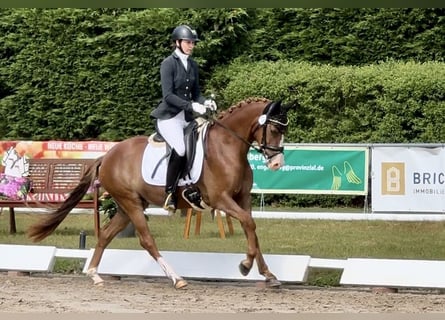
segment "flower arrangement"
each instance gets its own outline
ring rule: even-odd
[[[0,173],[0,198],[7,200],[24,200],[31,189],[31,180],[26,177],[17,177]]]

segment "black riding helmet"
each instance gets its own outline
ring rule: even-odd
[[[172,39],[175,43],[176,40],[186,40],[196,42],[200,41],[199,39],[196,31],[190,27],[186,25],[180,25],[175,28],[172,33]]]

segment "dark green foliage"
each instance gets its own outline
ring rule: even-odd
[[[84,267],[85,261],[84,259],[59,258],[55,261],[54,267],[53,269],[55,273],[66,274],[82,274],[82,271]]]
[[[237,62],[215,73],[212,81],[228,83],[220,93],[220,97],[227,105],[250,96],[263,96],[273,99],[283,99],[288,102],[297,100],[298,104],[295,110],[291,110],[289,130],[286,137],[288,142],[297,143],[407,143],[412,142],[439,143],[445,140],[445,130],[443,129],[445,104],[445,64],[437,62],[422,63],[406,62],[387,62],[379,64],[359,67],[347,67],[319,66],[301,62],[278,61],[274,62],[245,63]]]
[[[321,287],[334,287],[339,286],[340,281],[342,273],[342,270],[322,269],[317,269],[313,268],[315,269],[311,269],[308,275],[307,284],[312,286]]]
[[[309,210],[313,208],[322,207],[326,210],[330,209],[341,208],[365,209],[365,196],[360,196],[352,195],[348,196],[330,195],[292,194],[252,194],[252,205],[255,207],[259,207],[263,206],[272,210],[275,208],[285,207],[290,208],[303,208],[303,210]]]
[[[253,61],[266,59],[270,60],[291,59],[295,61],[305,61],[338,65],[360,65],[384,61],[388,59],[405,60],[413,60],[423,62],[432,60],[443,61],[445,57],[444,49],[445,43],[445,9],[440,8],[294,8],[274,8],[260,11],[257,28],[253,32],[255,39],[250,57]]]
[[[134,135],[151,133],[153,124],[149,116],[151,109],[156,106],[160,98],[159,66],[163,58],[171,52],[170,33],[178,23],[192,24],[201,34],[202,44],[196,53],[196,59],[202,63],[203,74],[208,74],[210,70],[220,62],[227,62],[242,49],[224,52],[226,47],[231,47],[248,33],[246,24],[253,18],[244,9],[205,9],[201,10],[163,9],[9,9],[1,11],[0,36],[0,116],[5,119],[0,126],[0,135],[5,139],[47,140],[52,139],[83,140],[87,139],[118,140]]]
[[[195,57],[202,65],[201,81],[204,93],[217,92],[222,106],[232,100],[221,93],[234,80],[230,86],[239,85],[238,78],[245,76],[249,87],[255,87],[259,95],[280,96],[287,89],[276,79],[290,73],[285,64],[259,72],[263,65],[261,60],[302,61],[335,65],[366,65],[389,59],[424,62],[432,60],[444,61],[444,9],[372,8],[285,8],[273,9],[213,8],[191,9],[174,8],[132,9],[75,9],[71,8],[45,9],[0,9],[0,115],[4,120],[0,125],[0,134],[3,139],[20,139],[43,140],[51,139],[84,140],[88,139],[119,140],[130,136],[151,133],[154,126],[148,114],[160,99],[159,64],[171,51],[169,37],[173,27],[184,22],[196,28],[202,41],[196,49]],[[368,126],[373,119],[366,111],[381,86],[371,81],[363,96],[336,96],[335,104],[324,96],[320,92],[340,90],[334,84],[341,70],[301,64],[301,68],[318,75],[315,80],[299,78],[292,85],[295,90],[306,87],[307,91],[299,94],[304,115],[299,115],[299,124],[306,133],[320,123],[319,114],[311,111],[318,106],[308,106],[314,99],[324,111],[324,115],[334,114],[330,122],[339,122],[335,112],[341,109],[341,102],[353,106],[353,112],[346,107],[345,112],[354,113],[349,122],[344,122],[336,129],[335,140],[341,142],[346,139],[341,136]],[[426,119],[400,121],[395,113],[385,117],[380,129],[387,131],[384,142],[390,137],[404,141],[410,130],[409,140],[435,140],[442,130],[427,120],[441,120],[441,113],[434,110],[437,100],[425,102],[434,107],[423,110]],[[312,142],[332,140],[334,133],[328,130],[321,132],[313,130]],[[342,81],[365,81],[366,76],[347,71]],[[405,136],[393,135],[391,129],[395,124],[405,127]],[[242,61],[253,61],[258,66],[255,76],[250,72],[251,64],[241,69]],[[398,110],[398,103],[386,100],[384,108],[388,110]],[[239,60],[240,66],[232,72],[224,67]],[[374,136],[356,135],[355,141],[374,140]],[[256,83],[264,78],[272,79],[273,85]],[[415,109],[411,104],[429,97],[418,97],[410,101],[410,109]],[[242,85],[234,96],[244,98],[241,93],[246,91]],[[418,127],[426,127],[426,132],[419,138]]]

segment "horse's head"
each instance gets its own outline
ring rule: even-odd
[[[262,98],[251,98],[244,100],[222,112],[218,116],[215,123],[224,128],[231,136],[235,137],[262,154],[265,158],[269,169],[273,170],[277,170],[284,165],[283,145],[284,137],[288,124],[287,114],[288,106],[282,106],[281,101],[272,101]]]
[[[262,113],[258,118],[259,130],[261,134],[257,136],[256,140],[259,145],[258,151],[262,153],[266,160],[269,169],[273,170],[277,170],[284,165],[283,145],[284,137],[288,125],[287,112],[287,108],[282,106],[280,101],[272,101],[267,104]]]

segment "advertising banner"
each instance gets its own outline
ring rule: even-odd
[[[254,181],[252,193],[326,194],[351,194],[363,195],[368,193],[368,147],[345,147],[289,146],[285,146],[284,154],[285,156],[285,165],[277,171],[273,171],[269,170],[264,162],[264,157],[253,149],[248,153],[248,159],[254,174]]]
[[[13,151],[17,154],[18,157],[35,158],[46,158],[50,159],[61,158],[69,158],[73,159],[78,158],[96,158],[102,155],[110,149],[117,142],[99,141],[0,141],[0,158],[2,159]]]
[[[409,212],[413,211],[420,212],[445,212],[445,172],[444,168],[445,160],[445,151],[443,147],[374,147],[372,150],[372,172],[371,176],[372,204],[372,211],[377,212],[387,212],[394,211]]]
[[[368,147],[347,147],[285,146],[284,154],[285,158],[285,165],[275,172],[267,168],[263,155],[252,149],[248,154],[248,159],[254,175],[253,193],[292,193],[321,194],[367,194],[368,188]],[[117,142],[97,141],[0,141],[0,156],[3,165],[8,173],[18,177],[23,170],[19,165],[25,163],[24,158],[96,158],[104,154],[114,146]]]
[[[69,141],[0,141],[0,157],[1,161],[0,182],[0,198],[16,200],[25,197],[31,201],[62,201],[66,199],[67,194],[51,193],[38,193],[36,194],[28,193],[31,182],[27,179],[29,167],[29,159],[37,159],[41,158],[50,159],[64,158],[75,159],[87,159],[96,158],[102,155],[110,149],[116,142],[90,141],[75,142]],[[69,167],[66,172],[69,174]]]

